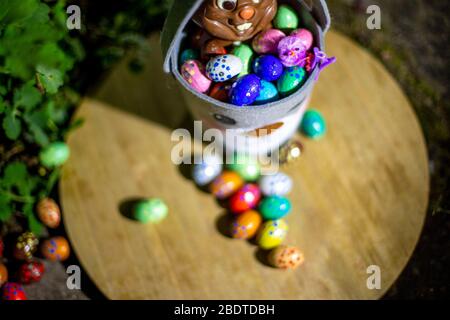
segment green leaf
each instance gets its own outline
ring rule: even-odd
[[[50,68],[47,67],[42,65],[40,65],[36,68],[38,80],[42,85],[46,91],[46,92],[50,94],[54,94],[57,93],[58,89],[63,83],[63,78],[62,73],[58,69]]]
[[[2,0],[0,3],[0,23],[5,25],[20,22],[30,17],[34,13],[40,3],[36,0]]]
[[[16,140],[19,136],[21,132],[22,128],[20,120],[16,118],[15,114],[14,114],[13,110],[7,110],[6,115],[3,120],[2,126],[5,131],[6,136],[10,139],[12,140]]]
[[[4,112],[5,108],[5,104],[3,99],[0,95],[0,114]]]
[[[42,96],[38,89],[34,85],[34,81],[30,81],[22,86],[22,87],[15,92],[14,97],[14,106],[19,107],[24,107],[27,111],[31,110],[37,106],[41,102]]]
[[[42,224],[40,222],[35,216],[33,210],[33,205],[28,203],[24,205],[22,210],[25,215],[27,216],[28,222],[28,226],[31,232],[32,232],[38,237],[43,234],[42,233],[44,228]]]
[[[0,190],[0,221],[5,221],[9,220],[13,213],[13,209],[10,204],[10,200],[8,196],[4,194],[1,193],[2,191]]]
[[[5,187],[10,187],[19,184],[26,179],[26,178],[28,174],[26,165],[22,162],[21,162],[15,161],[17,162],[12,162],[7,165],[4,171],[3,181],[3,185],[7,186]]]
[[[30,124],[30,130],[33,135],[34,139],[37,143],[43,147],[49,144],[49,139],[47,135],[42,128],[35,124]]]

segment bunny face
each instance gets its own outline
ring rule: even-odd
[[[244,41],[253,37],[258,33],[269,26],[277,11],[277,0],[206,0],[197,16],[199,22],[207,32],[216,37],[224,40],[235,41]]]

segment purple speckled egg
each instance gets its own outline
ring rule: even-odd
[[[208,91],[210,87],[212,82],[205,74],[205,69],[201,62],[194,60],[187,60],[181,67],[181,75],[192,88],[196,91],[200,93],[204,93]]]
[[[280,78],[283,73],[283,65],[279,59],[271,55],[265,55],[257,58],[254,63],[254,73],[262,79],[270,82],[275,81]]]
[[[279,57],[283,65],[287,67],[291,67],[300,65],[306,57],[307,52],[302,40],[300,38],[289,36],[280,41],[278,45],[278,51]]]
[[[276,29],[269,29],[258,34],[254,39],[252,43],[253,48],[257,53],[262,54],[273,54],[277,53],[278,43],[287,36],[281,31]]]
[[[230,93],[230,102],[235,105],[239,106],[243,106],[250,105],[256,100],[259,95],[261,87],[261,81],[259,77],[254,74],[249,74],[238,79],[232,86]]]
[[[311,32],[309,30],[305,29],[301,28],[303,29],[298,29],[292,32],[290,36],[296,37],[300,39],[302,42],[306,50],[308,50],[312,47],[313,41],[313,36]]]

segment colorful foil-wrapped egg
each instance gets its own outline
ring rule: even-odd
[[[295,10],[290,6],[286,5],[283,4],[278,7],[278,10],[276,15],[273,21],[274,26],[278,29],[286,30],[287,29],[294,29],[298,28],[299,23],[299,19],[297,14]]]
[[[259,247],[265,250],[268,250],[278,246],[283,242],[287,234],[288,229],[288,225],[286,223],[282,218],[278,220],[274,220],[265,222],[260,229],[258,233],[257,239],[257,243]]]
[[[262,177],[259,182],[260,189],[262,193],[266,196],[284,196],[290,192],[292,188],[293,184],[292,179],[287,175],[281,172],[271,175],[267,175]]]
[[[223,199],[227,198],[233,194],[243,186],[244,182],[242,179],[237,173],[229,171],[225,171],[214,180],[210,186],[211,193],[215,195],[219,199]]]
[[[61,217],[60,209],[57,203],[53,199],[47,198],[42,198],[38,203],[36,209],[39,218],[47,227],[52,228],[56,228],[60,225]]]
[[[301,156],[303,152],[304,148],[302,144],[298,141],[297,140],[293,140],[286,145],[280,148],[279,156],[279,160],[281,164],[285,164],[292,163],[299,159]]]
[[[317,110],[312,109],[305,112],[304,116],[301,123],[301,129],[304,134],[308,137],[314,139],[319,139],[325,135],[327,129],[325,120],[321,113]]]
[[[3,300],[27,300],[27,298],[24,290],[21,284],[12,282],[8,282],[3,286],[2,295]]]
[[[193,49],[187,49],[183,50],[180,56],[180,62],[179,60],[180,65],[183,65],[186,61],[191,60],[197,60],[201,57],[200,56],[197,50]]]
[[[192,171],[192,177],[195,183],[199,186],[203,187],[212,182],[222,171],[223,166],[222,163],[222,158],[215,156],[205,156],[200,164],[194,164]]]
[[[261,86],[261,81],[259,77],[253,74],[249,74],[242,77],[237,80],[232,86],[230,92],[230,103],[231,103],[237,106],[244,106],[251,105],[256,100],[259,95]]]
[[[269,263],[273,266],[277,268],[284,269],[296,269],[304,263],[304,256],[302,252],[298,248],[291,246],[280,245],[272,250],[269,254],[268,259]]]
[[[300,39],[305,49],[306,50],[312,49],[311,48],[313,44],[313,37],[312,33],[308,30],[303,28],[293,31],[290,35],[291,36],[296,37]]]
[[[279,96],[277,88],[274,84],[265,80],[261,80],[261,88],[260,93],[255,101],[255,104],[259,104],[257,105],[269,103],[278,100]]]
[[[151,222],[152,223],[158,223],[166,218],[168,214],[168,208],[166,204],[161,199],[157,198],[151,198],[153,199],[148,199],[140,201],[137,203],[134,209],[134,216],[136,220],[145,223]]]
[[[283,96],[287,96],[291,94],[301,87],[305,81],[307,76],[306,72],[303,68],[295,66],[297,67],[291,67],[285,69],[283,75],[279,78],[277,82],[277,86],[279,93]]]
[[[279,196],[271,196],[264,198],[261,202],[259,206],[259,210],[261,214],[265,220],[276,220],[284,217],[288,215],[292,207],[290,202],[287,198]]]
[[[43,275],[45,269],[43,264],[41,262],[37,261],[29,261],[31,262],[26,262],[20,266],[18,274],[20,282],[24,284],[29,284],[35,282],[39,282],[41,279]]]
[[[237,76],[241,77],[246,75],[250,73],[252,64],[251,64],[254,54],[254,53],[250,46],[246,44],[242,44],[238,46],[237,46],[233,49],[232,54],[240,58],[242,63],[242,70],[240,74]]]
[[[240,239],[250,239],[255,236],[259,228],[262,223],[262,217],[258,212],[253,210],[249,210],[235,217],[232,223],[232,227],[231,234],[233,238]]]
[[[196,91],[200,93],[204,93],[208,91],[211,85],[211,81],[205,74],[204,67],[200,61],[194,60],[188,60],[182,65],[181,70],[181,74],[184,80]]]
[[[260,177],[261,168],[258,163],[256,158],[248,155],[235,154],[227,166],[227,168],[237,173],[246,181],[255,181]]]
[[[227,54],[211,58],[206,67],[206,73],[209,78],[215,82],[224,82],[229,80],[240,74],[243,68],[243,64],[240,58],[231,54]]]
[[[53,142],[41,150],[39,154],[39,158],[42,165],[48,168],[56,167],[64,164],[68,159],[70,155],[70,150],[67,144],[63,142]]]
[[[279,30],[275,29],[269,29],[262,32],[257,35],[254,39],[252,43],[253,49],[259,54],[276,54],[278,49],[278,45],[281,40],[286,37],[286,34]]]
[[[13,254],[16,259],[21,260],[31,260],[32,257],[34,253],[37,249],[39,242],[38,238],[31,232],[25,232],[18,237],[15,246],[13,250]]]
[[[70,247],[68,242],[63,236],[57,236],[46,240],[42,243],[41,250],[42,255],[49,260],[54,261],[65,261],[69,257],[70,253]]]
[[[209,96],[212,98],[222,102],[228,102],[229,98],[229,92],[231,88],[231,84],[227,83],[218,83],[214,84],[210,91]]]
[[[4,264],[0,263],[0,287],[8,281],[8,272],[7,268]]]
[[[269,82],[278,80],[282,76],[283,72],[283,65],[279,59],[271,55],[264,55],[257,58],[254,63],[253,67],[255,74],[263,80],[269,81]]]
[[[234,213],[238,214],[251,209],[257,206],[261,198],[261,193],[258,186],[255,184],[246,184],[240,189],[230,198],[229,205],[230,210]]]
[[[299,66],[304,60],[306,58],[307,52],[302,40],[299,38],[292,36],[288,36],[280,41],[278,47],[278,55],[281,62],[284,66],[289,67]]]

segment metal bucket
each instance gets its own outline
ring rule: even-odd
[[[195,119],[202,121],[203,129],[219,129],[223,134],[223,142],[227,151],[251,154],[263,154],[274,150],[291,138],[297,129],[308,104],[315,82],[315,78],[319,71],[319,66],[315,67],[302,87],[293,94],[278,101],[262,105],[240,107],[218,101],[204,94],[199,93],[193,90],[182,77],[179,71],[179,58],[182,45],[187,36],[186,27],[204,0],[175,0],[165,23],[161,38],[161,44],[164,58],[164,71],[173,75],[184,89],[182,90],[187,106]],[[330,17],[325,0],[278,0],[279,4],[289,4],[297,11],[302,25],[313,33],[315,45],[324,52],[324,37],[330,25]]]

